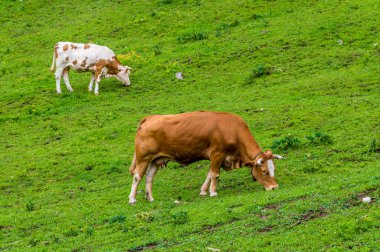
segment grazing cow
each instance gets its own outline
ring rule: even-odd
[[[153,201],[152,188],[153,179],[159,167],[165,166],[170,160],[185,165],[201,160],[210,160],[210,168],[206,179],[201,188],[200,195],[206,195],[209,187],[210,196],[217,196],[216,183],[221,167],[227,171],[244,166],[251,167],[252,177],[264,186],[266,190],[276,189],[278,185],[274,177],[275,166],[273,160],[283,158],[269,151],[263,152],[250,132],[246,123],[239,117],[230,113],[199,111],[173,115],[155,115],[146,117],[139,123],[135,139],[135,150],[130,172],[133,176],[132,188],[129,197],[129,204],[135,204],[137,189],[142,178],[146,173],[146,197],[149,201]]]
[[[93,83],[95,80],[95,88],[94,92],[97,96],[99,92],[99,83],[102,77],[115,77],[120,81],[127,86],[130,85],[129,75],[131,68],[121,65],[121,64],[116,57],[113,51],[107,47],[93,44],[83,44],[67,42],[59,42],[55,45],[51,72],[55,69],[56,87],[57,94],[61,94],[60,81],[63,76],[63,78],[68,90],[72,92],[73,90],[69,82],[69,77],[68,75],[70,67],[78,72],[91,71],[92,75],[88,89],[92,92]]]

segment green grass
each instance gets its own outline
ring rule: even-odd
[[[16,1],[4,0],[0,5],[0,250],[118,251],[150,249],[160,251],[205,251],[208,247],[228,251],[374,251],[379,248],[380,122],[380,37],[378,21],[380,6],[378,1],[217,1],[187,0],[133,1]],[[218,186],[218,198],[199,197],[198,193],[208,171],[208,162],[195,163],[185,168],[173,163],[158,172],[153,187],[156,202],[146,203],[143,192],[138,194],[136,206],[127,205],[132,178],[127,171],[133,155],[133,140],[139,120],[146,115],[177,113],[195,110],[227,111],[240,115],[248,124],[263,150],[273,147],[287,159],[276,162],[279,190],[267,192],[257,183],[253,182],[247,169],[222,172]],[[123,63],[133,68],[130,87],[125,87],[114,78],[100,82],[100,96],[87,92],[90,74],[70,73],[70,79],[75,93],[69,93],[62,82],[62,95],[55,94],[54,76],[49,72],[53,53],[53,46],[58,41],[90,42],[105,45],[113,49]],[[363,196],[370,196],[375,199],[369,205],[361,202]],[[176,80],[175,72],[183,72],[184,80]]]

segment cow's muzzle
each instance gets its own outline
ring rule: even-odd
[[[271,185],[266,187],[265,186],[265,190],[269,191],[274,190],[278,188],[278,185]]]

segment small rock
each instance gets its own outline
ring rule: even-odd
[[[176,78],[182,80],[184,79],[182,72],[177,72],[176,74]]]
[[[176,204],[180,204],[180,201],[176,200],[173,202]]]
[[[371,201],[371,197],[365,197],[361,200],[366,203],[370,203]]]
[[[220,250],[220,249],[209,247],[207,247],[207,251],[208,250],[216,252],[219,252]]]
[[[337,41],[339,45],[343,45],[344,44],[343,40],[340,39]]]

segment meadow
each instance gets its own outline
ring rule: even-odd
[[[0,7],[0,251],[213,251],[377,251],[380,247],[379,187],[380,183],[380,2],[376,0],[322,1],[248,0],[237,1],[171,0],[140,1],[104,0],[90,1],[2,0]],[[227,111],[238,115],[244,119],[263,150],[270,149],[287,159],[276,161],[278,190],[268,192],[251,178],[248,167],[220,173],[217,197],[199,197],[199,190],[207,174],[209,162],[203,161],[185,167],[172,163],[157,172],[153,186],[154,202],[145,201],[142,182],[136,205],[129,205],[128,200],[132,179],[128,171],[133,155],[135,134],[138,123],[144,116],[154,114],[172,114],[197,110]],[[90,74],[70,72],[70,80],[75,92],[69,93],[62,82],[62,94],[56,94],[54,76],[50,71],[54,45],[58,40],[105,45],[112,49],[123,64],[132,67],[131,86],[125,87],[115,79],[104,79],[100,84],[99,97],[87,91]],[[372,203],[362,203],[362,197],[372,197]],[[175,77],[176,72],[183,72],[184,80]]]

